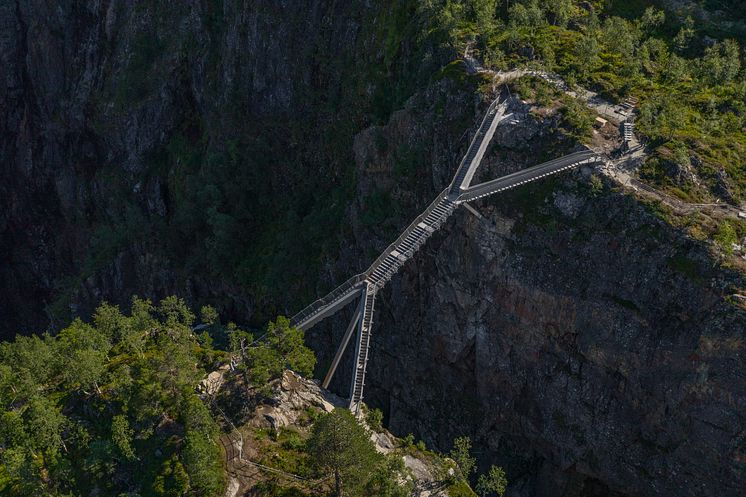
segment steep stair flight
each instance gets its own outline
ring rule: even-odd
[[[505,115],[507,104],[497,99],[489,106],[449,186],[437,195],[431,204],[409,224],[394,242],[387,247],[365,272],[354,276],[328,294],[308,306],[291,318],[291,325],[306,330],[322,320],[334,314],[354,299],[361,298],[361,303],[351,322],[322,385],[327,388],[354,330],[357,336],[354,369],[350,394],[350,409],[358,414],[363,395],[373,319],[375,295],[443,224],[459,205],[586,164],[595,164],[605,162],[603,156],[590,150],[585,150],[552,160],[482,184],[471,186],[474,175],[498,126],[512,114]]]

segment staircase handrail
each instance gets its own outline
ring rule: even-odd
[[[447,187],[435,198],[421,214],[417,216],[399,236],[396,240],[389,245],[369,267],[364,274],[366,277],[370,277],[375,269],[379,267],[392,251],[399,245],[412,233],[419,223],[423,221],[447,195],[449,190]]]
[[[591,150],[587,149],[561,157],[524,169],[515,172],[490,181],[475,185],[467,189],[459,196],[458,201],[463,202],[473,200],[475,196],[480,196],[484,192],[495,193],[489,191],[499,185],[505,184],[509,187],[519,186],[517,184],[511,184],[511,181],[524,175],[534,170],[542,169],[555,164],[561,163],[569,159],[574,159],[570,162],[568,162],[566,167],[574,167],[588,161],[597,161],[602,160],[601,155],[594,152]],[[561,172],[563,168],[559,170],[550,172],[546,174],[555,174]],[[540,177],[528,178],[527,181],[534,181]]]
[[[461,185],[454,185],[461,172],[464,167],[468,168],[469,164],[466,164],[466,160],[472,150],[476,145],[477,149],[481,144],[484,137],[483,128],[488,118],[497,107],[499,102],[499,98],[492,102],[485,113],[475,134],[466,152],[462,158],[450,184],[449,184],[447,189],[449,192],[459,187]]]
[[[360,284],[366,277],[365,273],[361,273],[350,278],[346,281],[324,296],[318,299],[300,311],[291,318],[291,323],[295,325],[322,308],[332,303],[351,289]]]

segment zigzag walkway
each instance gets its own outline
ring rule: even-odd
[[[435,197],[432,203],[390,244],[365,272],[354,276],[321,299],[316,301],[291,318],[291,325],[306,330],[325,318],[335,313],[355,298],[362,297],[361,302],[353,317],[322,386],[327,388],[353,332],[357,329],[357,341],[353,377],[350,396],[350,408],[358,413],[363,394],[364,380],[367,364],[375,296],[376,292],[384,286],[405,262],[409,260],[433,233],[438,230],[460,204],[515,187],[585,164],[602,162],[605,158],[589,149],[574,153],[470,188],[471,182],[498,125],[510,115],[505,115],[506,105],[495,100],[488,109],[450,185]]]

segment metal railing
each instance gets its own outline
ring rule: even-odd
[[[295,326],[321,311],[325,308],[349,293],[349,291],[360,285],[366,278],[366,273],[362,273],[349,278],[346,282],[339,286],[323,297],[315,301],[296,314],[291,319],[291,325]]]
[[[297,326],[320,312],[346,295],[365,280],[373,277],[373,273],[391,253],[394,249],[402,243],[415,229],[441,202],[447,198],[448,189],[444,189],[420,215],[415,218],[393,243],[389,245],[364,273],[355,275],[326,295],[310,304],[291,318],[291,325]]]
[[[478,150],[481,145],[485,135],[485,128],[488,129],[492,122],[489,118],[495,115],[499,99],[495,99],[488,108],[468,148],[466,153],[462,159],[452,181],[446,189],[451,192],[456,192],[460,186],[460,182],[462,181],[475,157]]]
[[[364,273],[355,275],[326,295],[310,304],[291,318],[291,325],[296,326],[322,311],[327,307],[346,295],[351,290],[358,286],[365,280],[372,277],[374,270],[380,266],[383,262],[398,245],[402,243],[404,239],[412,233],[419,223],[423,221],[447,196],[448,188],[437,196],[431,203],[399,236],[393,243],[389,245]]]
[[[569,169],[574,168],[582,164],[603,162],[605,157],[590,150],[586,150],[555,159],[527,169],[521,170],[506,176],[474,186],[466,190],[458,199],[459,203],[474,200],[528,183],[535,181],[544,177],[560,173]],[[569,159],[575,159],[570,161],[565,163]]]
[[[372,275],[374,270],[379,267],[395,248],[399,245],[414,231],[418,224],[422,222],[441,202],[447,198],[448,188],[447,188],[438,195],[436,197],[421,214],[417,216],[399,236],[394,242],[390,244],[372,264],[364,274],[369,279]]]

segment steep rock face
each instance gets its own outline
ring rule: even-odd
[[[27,333],[58,326],[78,314],[86,314],[100,298],[124,304],[132,292],[155,298],[177,292],[194,302],[215,301],[236,319],[263,319],[277,311],[271,302],[298,304],[317,291],[313,283],[287,292],[279,289],[300,280],[316,282],[322,258],[338,251],[339,231],[352,190],[352,135],[387,113],[415,88],[418,71],[441,63],[425,45],[412,46],[401,34],[414,4],[309,1],[295,2],[213,0],[162,2],[99,1],[86,3],[34,0],[0,5],[0,61],[4,67],[0,91],[0,250],[4,262],[0,267],[0,334]]]
[[[603,192],[593,192],[584,178],[588,170],[552,179],[475,204],[485,217],[481,220],[461,208],[450,220],[378,297],[365,397],[372,405],[383,408],[393,433],[413,433],[445,451],[454,437],[469,434],[479,447],[481,464],[505,464],[513,480],[513,495],[623,495],[627,496],[706,495],[739,495],[746,481],[746,423],[744,407],[746,392],[743,356],[746,311],[725,297],[745,284],[742,276],[714,266],[706,248],[674,231],[635,200],[606,186]],[[493,176],[528,164],[546,148],[558,148],[552,119],[539,123],[529,119],[512,132],[500,131],[484,175]],[[329,349],[343,328],[342,319],[313,333]],[[395,117],[384,132],[393,135],[403,117]],[[337,388],[344,392],[347,378],[337,378]]]
[[[468,425],[468,433],[494,451],[507,447],[551,465],[551,478],[539,495],[555,495],[558,490],[574,494],[573,473],[603,481],[610,489],[626,495],[738,495],[744,482],[743,403],[746,385],[742,368],[744,312],[723,301],[707,282],[702,288],[666,265],[680,249],[671,237],[672,248],[654,247],[624,231],[641,228],[628,217],[645,215],[615,197],[585,205],[581,215],[597,216],[620,234],[596,233],[586,243],[571,242],[576,230],[562,226],[554,237],[542,230],[515,236],[494,231],[489,220],[481,222],[459,213],[452,230],[380,299],[379,326],[373,346],[369,396],[387,406],[393,431],[417,433],[444,447]],[[682,243],[685,254],[697,250]]]

